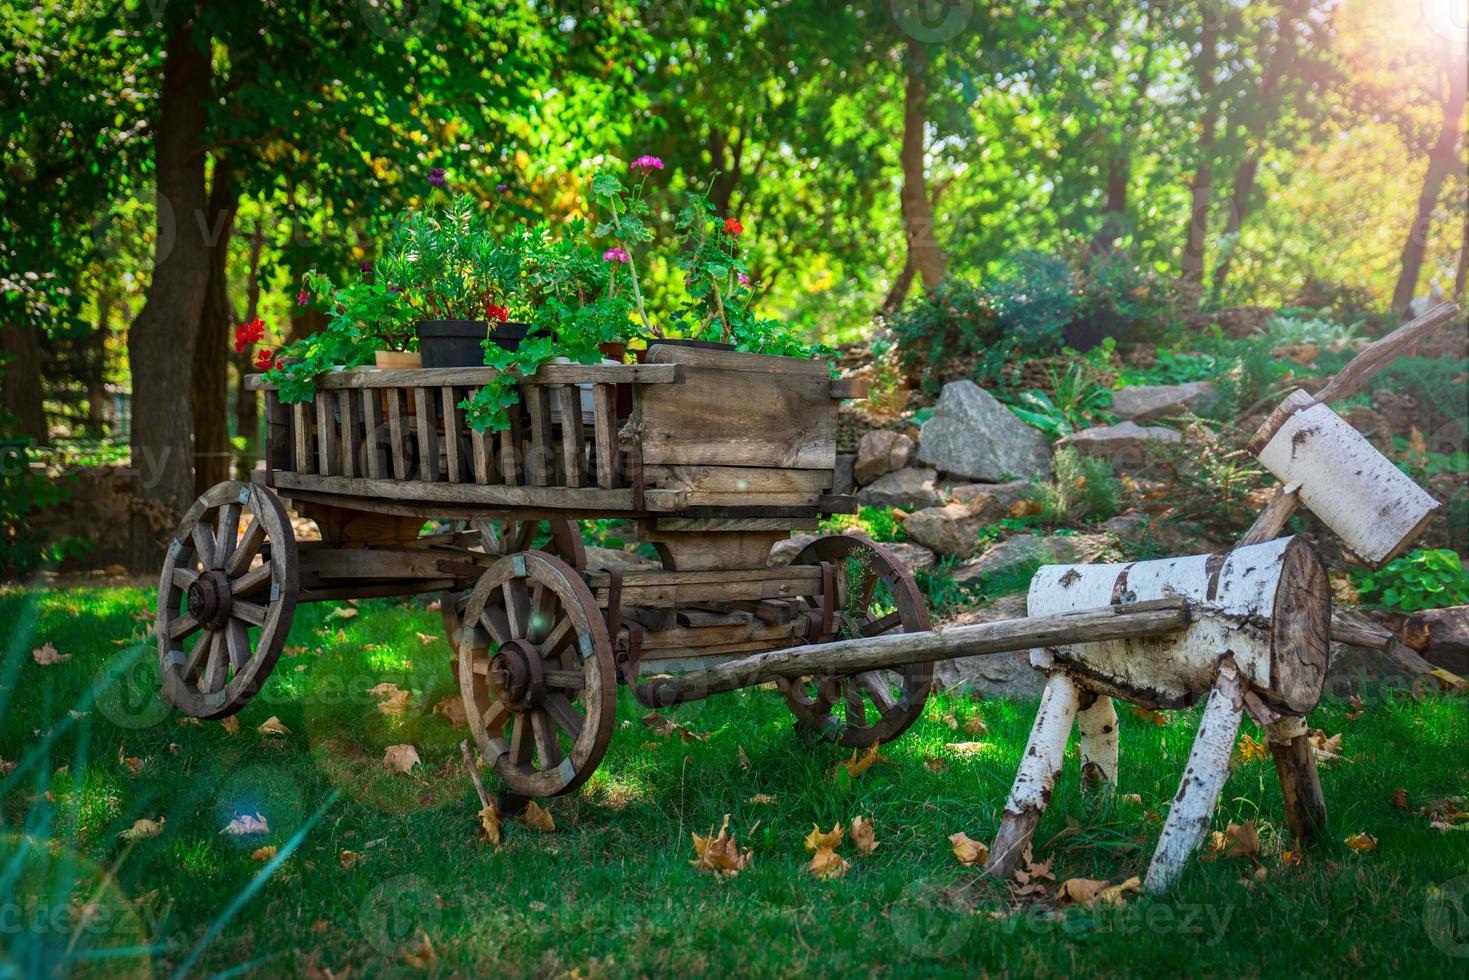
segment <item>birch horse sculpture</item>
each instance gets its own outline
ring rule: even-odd
[[[1032,651],[1032,664],[1049,677],[986,867],[994,876],[1008,878],[1026,851],[1062,765],[1073,722],[1079,722],[1083,786],[1111,788],[1117,779],[1118,745],[1114,696],[1153,709],[1182,708],[1207,699],[1202,721],[1144,884],[1151,892],[1168,888],[1203,837],[1228,771],[1228,760],[1245,711],[1263,724],[1308,712],[1318,702],[1324,685],[1329,644],[1331,597],[1324,565],[1306,540],[1289,537],[1219,553],[1122,564],[1047,566],[1036,573],[1028,595],[1028,614],[1042,616],[1118,603],[1178,598],[1188,600],[1195,613],[1188,627],[1165,635],[1053,646]]]

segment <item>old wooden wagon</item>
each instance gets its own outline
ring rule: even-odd
[[[263,685],[281,652],[296,603],[438,592],[464,703],[479,750],[512,792],[533,797],[567,792],[585,781],[602,758],[612,733],[618,682],[646,696],[648,677],[680,674],[758,652],[830,640],[929,629],[929,617],[911,575],[890,552],[861,538],[820,536],[785,566],[766,565],[773,543],[795,531],[815,531],[822,516],[854,509],[852,497],[833,494],[837,409],[840,399],[861,395],[858,382],[832,379],[823,362],[658,344],[639,365],[549,365],[520,383],[521,408],[508,431],[481,434],[467,427],[458,403],[489,377],[490,369],[352,370],[321,377],[314,401],[288,405],[258,376],[247,384],[266,393],[267,466],[252,483],[223,482],[197,500],[174,534],[163,569],[156,625],[167,696],[182,712],[217,719],[239,711]],[[897,736],[919,716],[930,687],[931,663],[782,681],[785,699],[801,725],[843,745],[862,746]],[[662,556],[661,567],[621,571],[587,567],[577,520],[626,517]],[[321,541],[296,541],[284,500],[320,527]]]

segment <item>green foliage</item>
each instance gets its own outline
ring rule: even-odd
[[[67,535],[55,541],[41,535],[31,523],[40,511],[57,505],[70,498],[70,491],[60,481],[39,476],[25,466],[26,455],[10,453],[10,447],[0,447],[0,579],[23,578],[45,566],[52,566],[64,560],[84,557],[96,548],[95,539]]]
[[[1052,367],[1048,372],[1050,392],[1026,390],[1010,398],[1002,396],[1013,413],[1023,421],[1043,432],[1053,441],[1080,429],[1114,421],[1115,417],[1105,411],[1112,403],[1112,389],[1106,384],[1091,360],[1078,357],[1061,372]]]
[[[894,339],[899,356],[907,375],[920,379],[925,392],[936,393],[939,387],[939,366],[952,359],[985,350],[1010,352],[1012,344],[1004,339],[997,315],[988,292],[956,278],[949,278],[932,290],[927,290],[901,311],[888,317],[885,324]]]
[[[1346,324],[1336,320],[1293,311],[1283,311],[1272,319],[1256,334],[1260,340],[1272,347],[1314,345],[1324,349],[1338,350],[1356,345],[1363,341],[1361,322]]]
[[[1354,571],[1354,583],[1362,601],[1410,612],[1469,603],[1469,576],[1459,555],[1449,549],[1427,549],[1412,552],[1390,562],[1378,571]]]
[[[906,540],[906,534],[902,524],[893,514],[891,509],[867,506],[862,506],[857,514],[832,515],[821,522],[821,533],[833,533],[860,532],[876,542],[893,542]]]
[[[1109,461],[1084,457],[1072,447],[1058,449],[1053,459],[1054,480],[1039,487],[1037,493],[1042,509],[1040,516],[1042,522],[1050,524],[1073,524],[1085,519],[1105,520],[1118,513],[1121,487]]]
[[[1065,329],[1077,315],[1083,304],[1083,298],[1072,265],[1062,256],[1026,250],[1016,253],[1008,258],[1006,272],[988,285],[988,296],[1001,330],[1025,351],[1044,352],[1054,351],[1061,346]]]
[[[955,559],[949,558],[930,568],[919,569],[914,575],[915,582],[923,596],[931,614],[936,617],[950,616],[984,602],[986,592],[976,583],[963,584],[955,580],[952,574]]]
[[[1371,392],[1386,391],[1412,396],[1418,403],[1418,413],[1423,417],[1425,429],[1434,449],[1442,450],[1445,444],[1462,444],[1469,431],[1469,399],[1466,395],[1466,378],[1469,374],[1469,358],[1438,358],[1413,356],[1400,358],[1385,367],[1372,382],[1369,388]]]

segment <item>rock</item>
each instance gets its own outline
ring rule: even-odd
[[[605,571],[618,570],[626,571],[662,567],[659,563],[634,552],[587,545],[585,549],[588,569]]]
[[[834,475],[832,493],[839,495],[849,495],[856,492],[856,484],[854,471],[856,455],[848,453],[838,453],[835,459]]]
[[[907,542],[885,542],[881,545],[894,554],[897,559],[913,574],[936,565],[937,559],[933,552],[918,544]],[[822,535],[804,533],[792,535],[790,538],[779,541],[773,546],[768,562],[771,567],[789,564],[802,549]]]
[[[1126,536],[1138,535],[1144,532],[1153,521],[1145,512],[1134,509],[1115,516],[1099,524],[1100,528],[1115,535],[1120,539]]]
[[[1178,431],[1156,426],[1143,427],[1130,420],[1113,425],[1095,427],[1079,431],[1057,441],[1057,448],[1072,447],[1084,456],[1107,459],[1119,470],[1139,468],[1147,462],[1147,447],[1181,443],[1182,436]]]
[[[944,506],[924,508],[911,514],[903,524],[908,537],[941,555],[968,557],[978,546],[978,533],[991,519],[979,516],[964,503],[952,502]],[[993,497],[984,497],[983,501],[996,503]]]
[[[939,505],[942,501],[935,486],[936,472],[932,469],[908,467],[884,475],[858,492],[858,503],[863,506],[884,507],[898,507],[906,510]]]
[[[956,485],[949,488],[950,499],[968,505],[972,513],[990,523],[1012,514],[1012,508],[1030,494],[1034,484],[1027,480],[1017,480],[998,484],[973,483]]]
[[[1029,651],[1022,650],[942,661],[935,665],[935,680],[942,689],[961,688],[973,694],[988,697],[1035,698],[1041,693],[1046,678],[1029,664]],[[1002,597],[983,607],[967,611],[953,621],[944,623],[944,627],[1022,617],[1026,615],[1026,600],[1024,595],[1012,595]]]
[[[1138,422],[1175,417],[1207,403],[1213,396],[1213,386],[1208,382],[1200,381],[1169,385],[1147,385],[1124,388],[1114,392],[1111,410],[1122,419]]]
[[[1427,643],[1422,651],[1424,658],[1436,665],[1461,675],[1469,672],[1469,604],[1450,607],[1426,610],[1417,615],[1427,630]]]
[[[1037,430],[1025,424],[985,390],[967,379],[945,384],[933,416],[921,427],[917,457],[919,462],[965,479],[992,482],[999,482],[1011,477],[1044,478],[1049,474],[1049,451],[1045,437]]]
[[[906,435],[888,430],[877,429],[866,432],[859,441],[854,470],[855,479],[858,485],[867,485],[887,473],[902,469],[910,462],[915,447],[912,439]]]
[[[1412,674],[1385,652],[1334,641],[1330,647],[1327,673],[1322,696],[1329,698],[1345,699],[1354,694],[1392,690],[1409,691],[1431,689],[1437,685],[1430,680],[1426,685],[1424,675]]]
[[[1021,577],[1027,582],[1036,568],[1046,564],[1064,564],[1089,563],[1111,557],[1118,544],[1110,533],[1067,536],[1016,536],[994,544],[975,560],[959,566],[951,575],[960,584],[976,583],[986,580],[1014,580],[1014,584],[1022,586]]]

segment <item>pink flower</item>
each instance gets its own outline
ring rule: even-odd
[[[296,302],[298,306],[304,306],[307,304],[309,296],[307,289],[302,288],[298,294]]]
[[[740,285],[748,286],[750,281],[748,275],[744,273],[738,273],[737,278]]]
[[[645,171],[645,173],[655,169],[660,170],[664,169],[663,161],[658,157],[650,155],[644,155],[634,160],[631,164],[632,169]]]
[[[605,251],[603,257],[604,261],[620,263],[629,263],[630,257],[624,248],[618,246],[614,246]]]

